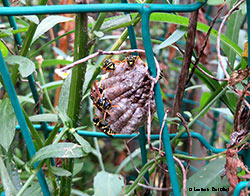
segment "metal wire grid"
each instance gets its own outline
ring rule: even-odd
[[[197,2],[192,4],[184,5],[148,4],[94,4],[64,5],[40,6],[10,7],[9,0],[2,0],[4,6],[0,10],[0,15],[8,17],[10,25],[15,29],[17,29],[17,25],[13,16],[20,15],[29,15],[71,13],[104,12],[116,12],[120,11],[125,13],[132,12],[137,12],[141,14],[141,20],[143,42],[146,54],[146,58],[149,66],[149,70],[154,78],[156,75],[156,68],[154,60],[152,46],[149,29],[149,18],[151,13],[156,12],[191,12],[200,8],[205,3]],[[0,71],[17,118],[19,125],[17,126],[17,130],[21,130],[31,158],[36,152],[33,141],[23,114],[13,85],[5,62],[0,50]],[[169,134],[167,126],[164,126],[162,138],[166,154],[166,159],[168,167],[173,193],[176,196],[180,196],[180,191],[176,173],[170,141],[176,134]],[[164,112],[159,83],[157,83],[154,90],[155,94],[156,107],[160,125],[163,123]],[[147,160],[147,155],[145,146],[146,142],[146,137],[144,129],[142,128],[137,139],[139,140],[141,151],[143,164],[146,164]],[[203,136],[195,132],[191,132],[191,136],[198,139],[207,149],[214,153],[217,153],[225,151],[225,149],[218,149],[209,144]],[[43,193],[46,196],[50,195],[49,189],[42,170],[40,170],[37,176]],[[93,137],[104,138],[108,136],[103,133],[78,130],[78,134],[89,137]],[[37,91],[36,91],[34,79],[31,74],[28,78],[30,86],[35,102],[39,100]],[[129,36],[132,48],[137,48],[135,34],[132,26],[128,27]],[[47,134],[55,127],[49,126],[45,122],[41,125],[33,125],[38,130],[46,130]],[[239,195],[240,191],[248,185],[248,182],[242,182],[237,185],[233,195]],[[115,135],[114,139],[128,139],[136,136],[138,134],[133,134],[129,135]],[[15,34],[15,40],[18,45],[22,45],[22,42],[20,34]],[[159,135],[155,134],[150,136],[152,140],[159,140]],[[186,133],[181,136],[181,138],[188,138]],[[249,12],[249,0],[247,0],[247,8]],[[127,3],[127,0],[122,0],[122,3]],[[41,111],[43,114],[43,109],[41,105]],[[248,25],[250,25],[250,20],[248,20]],[[149,178],[146,174],[145,178]],[[38,163],[33,166],[36,167]]]

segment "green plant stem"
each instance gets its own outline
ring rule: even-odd
[[[49,136],[45,142],[45,146],[51,144],[52,144],[52,143],[60,128],[61,124],[59,123],[58,122],[52,131],[49,135]]]
[[[68,105],[68,111],[67,111],[69,118],[71,118],[73,123],[73,127],[76,127],[79,117],[80,104],[82,95],[82,87],[85,79],[86,67],[87,63],[83,63],[76,66],[72,69],[72,74],[70,87],[70,91]],[[82,58],[88,55],[90,47],[88,43],[88,21],[86,13],[77,13],[75,21],[75,31],[74,54],[74,61]],[[68,177],[61,177],[61,184],[60,195],[62,196],[67,195],[71,195],[72,176]],[[73,171],[73,163],[74,159],[63,159],[63,168],[71,172]],[[71,136],[72,135],[68,134],[68,139],[71,140]]]
[[[19,191],[16,196],[20,196],[23,195],[24,192],[30,185],[31,184],[38,173],[39,171],[42,167],[45,162],[45,160],[41,162],[40,162],[36,169],[34,170],[33,171],[33,172],[29,177],[25,183]]]
[[[48,92],[47,88],[44,88],[45,98],[49,106],[51,111],[54,113],[56,113],[56,112],[53,105],[52,105]],[[41,79],[40,77],[41,81],[41,84],[44,85],[46,84],[45,81],[41,65],[41,63],[38,63],[39,68],[39,72]]]
[[[222,89],[220,93],[215,97],[213,98],[215,99],[211,100],[211,102],[198,113],[190,123],[188,123],[188,127],[190,128],[200,117],[201,116],[217,101],[225,92],[227,89],[228,88],[223,88],[225,89]],[[173,144],[182,134],[186,132],[186,131],[187,130],[184,129],[180,130],[176,136],[171,140],[171,144]]]
[[[36,29],[38,25],[34,23],[31,23],[29,28],[26,34],[26,36],[23,42],[23,44],[21,50],[20,55],[25,57],[26,56],[27,56],[29,49],[31,45],[32,40],[35,33]]]
[[[43,147],[44,143],[44,142],[41,138],[41,137],[38,132],[34,127],[27,114],[23,108],[22,109],[23,113],[28,126],[30,130],[32,136],[35,140],[37,144],[39,149]]]
[[[86,63],[83,63],[76,66],[72,69],[72,73],[70,89],[70,93],[68,105],[68,115],[73,121],[74,128],[77,124],[78,119],[79,115],[80,103],[82,95],[81,95],[83,83],[84,83],[86,70]],[[88,43],[87,19],[87,14],[77,14],[76,20],[76,24],[74,50],[74,61],[76,61],[88,55],[89,48]]]
[[[62,138],[65,134],[66,133],[69,131],[69,128],[64,128],[60,133],[55,139],[53,143],[54,144],[58,143]]]
[[[19,71],[18,69],[18,65],[14,65],[14,66],[13,70],[11,74],[11,79],[14,86],[16,83]]]
[[[95,36],[93,32],[95,31],[99,31],[107,15],[107,12],[104,12],[100,13],[93,27],[90,32],[90,39],[93,39]],[[112,1],[114,0],[106,0],[105,3],[105,4],[110,3],[114,2]]]
[[[144,165],[136,179],[133,183],[134,184],[131,184],[127,190],[126,189],[123,195],[129,196],[129,195],[133,193],[133,192],[136,188],[137,187],[137,183],[139,183],[141,179],[142,179],[144,175],[153,164],[157,161],[164,158],[161,158],[163,157],[157,156],[155,159],[151,160]]]
[[[100,166],[102,171],[106,171],[105,170],[104,164],[102,158],[102,154],[101,154],[98,142],[98,140],[95,136],[93,139],[96,151],[97,151],[97,154],[96,155]],[[90,103],[89,107],[90,117],[90,119],[93,119],[93,107]],[[95,133],[96,131],[95,125],[94,127],[92,122],[92,129]],[[90,98],[87,100],[89,100],[89,104],[90,102]]]
[[[225,151],[223,152],[209,156],[203,157],[193,157],[188,155],[178,154],[174,154],[174,156],[175,156],[182,159],[195,160],[199,161],[202,160],[210,160],[221,156],[225,154]]]
[[[120,172],[128,163],[129,165],[131,161],[131,157],[132,159],[134,158],[139,155],[140,155],[141,151],[140,152],[140,148],[138,148],[132,152],[130,156],[126,157],[120,164],[118,168],[116,169],[115,174],[121,173]],[[159,145],[159,141],[155,141],[151,143],[153,145],[151,146],[155,146]],[[147,151],[149,149],[149,145],[147,143],[146,147]]]

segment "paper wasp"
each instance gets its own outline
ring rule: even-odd
[[[103,70],[106,71],[114,71],[115,69],[116,63],[120,62],[119,63],[121,62],[119,61],[115,61],[115,60],[111,58],[112,59],[109,59],[105,60],[104,65],[102,67]]]
[[[99,117],[95,117],[93,120],[95,126],[107,135],[111,137],[114,137],[111,135],[115,135],[116,133],[110,128],[109,124],[105,123],[103,123],[101,119]]]
[[[108,98],[104,97],[104,91],[101,86],[99,87],[97,86],[96,81],[93,81],[95,90],[94,91],[92,87],[91,90],[91,94],[90,96],[92,100],[94,105],[95,105],[97,109],[101,111],[103,114],[104,112],[104,121],[106,118],[106,114],[107,116],[108,110],[109,110],[113,107],[119,107],[117,106],[112,106],[112,103]]]
[[[128,69],[132,68],[136,63],[136,62],[139,57],[134,55],[130,55],[130,56],[125,57],[125,62],[127,63],[128,67]]]

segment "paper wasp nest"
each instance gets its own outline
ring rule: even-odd
[[[108,77],[97,83],[98,88],[102,90],[102,97],[106,98],[110,101],[111,105],[111,109],[104,111],[96,108],[96,115],[103,120],[106,115],[104,122],[106,122],[114,133],[126,134],[130,134],[138,130],[139,127],[144,125],[147,119],[148,106],[149,100],[149,94],[151,86],[151,81],[147,66],[138,56],[134,63],[126,60],[115,64],[115,69],[108,73]],[[154,94],[150,103],[151,111],[155,112],[155,107]]]

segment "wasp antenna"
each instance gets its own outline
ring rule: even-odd
[[[168,82],[164,74],[163,73],[162,69],[160,72],[159,81],[160,79],[164,79],[164,80],[168,86]]]
[[[95,93],[93,89],[94,88],[91,88],[91,92],[90,97],[92,100],[94,102],[96,98],[97,98]]]

